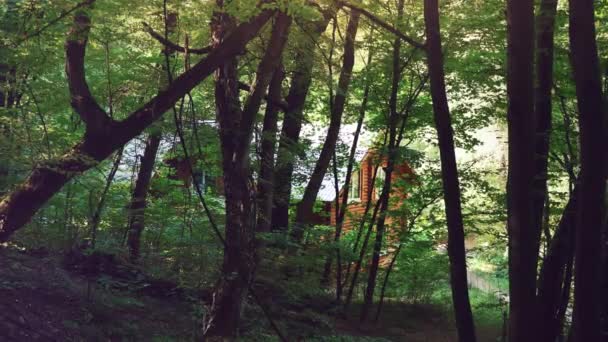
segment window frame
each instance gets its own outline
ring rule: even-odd
[[[373,184],[375,199],[378,200],[380,197],[383,185],[386,178],[386,173],[384,167],[380,166],[378,166],[378,168],[376,172],[376,177]],[[381,185],[380,187],[375,186],[378,184],[382,184]]]
[[[347,190],[348,190],[348,196],[349,200],[357,201],[361,201],[361,170],[357,170],[351,173],[351,178],[349,186]],[[355,194],[355,178],[356,180],[356,196],[354,196]]]

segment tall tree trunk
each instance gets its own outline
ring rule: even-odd
[[[381,250],[384,239],[386,217],[388,210],[389,200],[392,183],[392,173],[394,166],[394,161],[391,162],[392,156],[395,152],[391,150],[389,153],[389,161],[385,172],[386,176],[382,190],[383,195],[381,197],[378,221],[376,227],[376,238],[374,244],[368,278],[363,305],[361,310],[360,321],[365,322],[373,304],[373,297],[375,290]]]
[[[608,187],[606,190],[606,195],[604,203],[604,218],[603,227],[602,246],[601,281],[602,291],[603,295],[601,300],[601,310],[600,314],[601,326],[603,336],[608,336]],[[605,126],[608,130],[608,68],[605,68],[603,81],[604,85],[604,89],[603,93],[604,97],[604,114]],[[608,179],[608,141],[604,139],[604,160],[606,167],[605,172]]]
[[[257,231],[263,232],[267,232],[271,230],[272,211],[273,199],[273,189],[274,179],[278,116],[279,108],[276,104],[282,97],[282,83],[285,74],[281,64],[274,73],[269,87],[268,96],[269,101],[267,102],[263,125],[261,141],[260,164],[260,173],[258,183],[258,206]]]
[[[290,88],[286,99],[288,106],[285,112],[279,143],[276,163],[274,189],[272,219],[272,228],[285,231],[289,228],[289,210],[294,162],[297,156],[301,155],[298,145],[304,112],[304,105],[310,86],[317,42],[322,33],[326,30],[328,24],[335,12],[335,7],[327,11],[320,20],[309,23],[305,27],[308,31],[309,39],[302,45],[298,46],[295,58],[296,62],[295,70],[291,80]]]
[[[574,253],[574,237],[576,216],[577,200],[579,190],[575,188],[562,214],[559,224],[553,237],[539,274],[538,289],[538,300],[539,314],[541,318],[542,330],[539,334],[539,341],[553,342],[560,335],[561,329],[560,309],[564,292],[569,293],[569,289],[565,292],[565,286],[570,282],[564,280],[568,268],[568,264],[571,263]]]
[[[605,220],[604,227],[604,235],[602,241],[602,245],[603,253],[602,251],[601,274],[601,286],[602,292],[600,317],[601,321],[601,328],[603,336],[608,336],[608,222]]]
[[[254,202],[249,161],[250,146],[255,120],[263,98],[274,72],[280,63],[282,52],[287,39],[287,32],[291,18],[282,12],[278,12],[267,47],[256,71],[256,78],[242,110],[239,99],[238,74],[238,63],[236,57],[226,59],[215,75],[215,95],[217,115],[219,123],[226,212],[226,219],[224,255],[221,275],[215,290],[213,303],[205,335],[216,335],[233,338],[238,335],[242,305],[252,281],[255,264],[255,243],[254,239],[255,213],[253,209]],[[213,45],[218,46],[235,27],[234,19],[224,12],[216,12],[212,21]],[[223,8],[223,0],[217,0],[218,6]]]
[[[358,258],[355,264],[352,278],[350,282],[350,286],[346,297],[344,306],[344,310],[347,311],[351,303],[355,288],[357,284],[358,275],[359,275],[367,250],[369,239],[373,230],[374,225],[384,197],[389,195],[383,191],[375,205],[369,225],[368,229],[362,243]],[[367,211],[363,217],[363,221],[361,224],[360,229],[364,227],[367,216]],[[348,269],[347,271],[346,281],[348,281]],[[375,175],[373,176],[374,180],[375,180]],[[371,202],[371,194],[370,197]]]
[[[554,30],[557,4],[557,0],[541,0],[537,17],[536,46],[536,75],[537,79],[534,96],[536,124],[535,160],[534,199],[534,227],[541,227],[543,223],[543,214],[547,197],[547,169],[550,144],[550,136],[552,124],[552,96],[551,92],[553,85],[553,62],[554,40]],[[539,235],[536,241],[540,242],[541,228],[536,231]]]
[[[337,92],[333,99],[332,103],[330,123],[326,137],[321,152],[309,181],[304,191],[304,195],[297,207],[293,236],[296,241],[301,241],[303,236],[306,225],[310,223],[310,219],[313,214],[313,207],[319,190],[335,149],[338,138],[347,97],[349,85],[352,77],[352,71],[354,64],[355,41],[360,15],[358,11],[352,9],[347,28],[344,45],[343,62],[339,78]]]
[[[593,341],[600,341],[600,321],[599,314],[600,282],[601,237],[603,219],[602,215],[606,188],[606,166],[604,144],[606,130],[603,109],[602,89],[595,32],[594,4],[592,0],[569,0],[570,18],[570,54],[575,83],[579,114],[581,168],[579,177],[580,181],[580,192],[576,233],[575,262],[574,310],[572,328],[573,332],[572,336],[574,342]]]
[[[507,9],[508,40],[507,49],[508,58],[507,79],[507,107],[509,154],[507,193],[507,205],[509,248],[509,284],[510,296],[509,341],[536,340],[535,334],[538,330],[537,320],[538,316],[535,311],[537,261],[540,230],[540,225],[535,226],[534,213],[534,149],[529,148],[535,144],[534,92],[534,2],[530,0],[507,0]]]
[[[161,140],[160,132],[149,135],[146,142],[144,153],[140,160],[140,165],[128,210],[128,232],[127,243],[129,251],[129,257],[132,262],[136,262],[140,255],[140,239],[145,226],[144,221],[145,208],[147,204],[147,196],[154,168],[156,156]]]
[[[341,208],[336,219],[336,226],[334,238],[334,242],[338,244],[340,240],[348,202],[349,190],[355,162],[355,157],[360,134],[367,109],[367,105],[369,97],[371,83],[370,79],[366,79],[364,91],[361,105],[359,109],[359,115],[357,120],[357,124],[350,152],[343,189],[344,189],[340,203],[336,202],[336,208]],[[339,244],[336,248],[336,260],[337,264],[336,271],[336,298],[339,303],[341,300],[344,283],[342,279],[342,261]],[[373,54],[372,54],[371,50],[368,54],[367,65],[371,64]],[[366,209],[366,213],[369,209],[370,199],[368,198]],[[336,192],[336,198],[339,198],[339,188]]]
[[[445,86],[445,80],[439,18],[438,0],[425,0],[424,5],[425,29],[427,40],[427,57],[429,73],[431,94],[433,105],[434,119],[438,137],[441,162],[442,178],[448,233],[448,251],[450,263],[450,279],[456,324],[460,341],[476,341],[474,323],[468,293],[466,262],[465,240],[462,215],[459,183],[450,113]]]
[[[135,188],[134,188],[128,212],[128,234],[127,243],[129,250],[129,257],[132,262],[136,262],[140,255],[141,235],[145,227],[145,209],[147,205],[147,196],[154,168],[156,158],[162,137],[160,126],[154,132],[150,133],[147,139],[143,156],[140,161],[140,167],[137,175]],[[172,80],[171,72],[169,63],[163,63],[161,70],[159,90],[161,91],[167,87]],[[177,14],[173,12],[171,13],[166,13],[165,22],[165,40],[174,32],[177,22]],[[166,46],[163,50],[164,57],[167,62],[174,50]]]
[[[392,62],[392,80],[389,104],[388,133],[388,157],[387,166],[385,169],[385,177],[382,189],[382,194],[379,203],[379,216],[376,228],[376,235],[368,277],[367,285],[360,317],[361,322],[365,321],[371,309],[373,302],[373,297],[375,290],[381,250],[384,239],[386,217],[389,205],[389,201],[392,185],[392,174],[394,167],[397,150],[397,126],[399,118],[399,114],[397,110],[397,99],[402,72],[401,57],[401,48],[402,44],[401,40],[398,36],[394,41],[393,45]],[[404,0],[399,0],[397,6],[397,17],[396,21],[400,23],[403,17]]]
[[[85,79],[84,66],[84,58],[90,21],[83,13],[75,14],[75,22],[66,41],[66,71],[73,107],[87,125],[83,139],[58,159],[44,163],[35,167],[23,183],[0,200],[0,241],[6,241],[17,230],[27,224],[35,213],[71,179],[96,165],[143,131],[147,127],[158,119],[180,99],[202,81],[227,59],[241,52],[247,43],[255,36],[270,17],[273,12],[266,10],[242,24],[220,45],[190,69],[175,79],[173,84],[130,114],[123,121],[114,121],[105,113],[92,97]]]

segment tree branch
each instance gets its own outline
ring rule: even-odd
[[[243,51],[246,45],[269,19],[273,12],[266,10],[239,27],[205,58],[196,64],[193,68],[176,78],[173,84],[131,114],[121,122],[111,121],[109,125],[93,135],[85,134],[84,138],[63,156],[56,160],[36,166],[22,184],[0,200],[0,242],[6,241],[17,230],[26,224],[39,209],[72,178],[96,165],[137,135],[159,118],[179,100],[213,72],[227,59]],[[84,80],[84,72],[80,75]]]
[[[244,105],[241,124],[247,131],[251,135],[255,121],[256,115],[264,98],[269,99],[265,94],[274,72],[282,59],[282,54],[287,41],[291,19],[286,13],[278,12],[272,30],[270,39],[263,57],[258,66],[256,72],[256,76],[251,87],[251,91]],[[241,153],[245,153],[249,148],[250,136],[246,141],[242,141],[240,145]]]
[[[359,11],[374,23],[392,33],[409,44],[419,49],[423,50],[427,49],[425,43],[421,43],[410,37],[406,35],[402,32],[392,25],[386,22],[372,13],[363,8],[353,4],[347,1],[338,0],[337,3],[350,9]]]
[[[143,21],[144,30],[149,33],[152,37],[162,44],[170,48],[175,51],[183,53],[202,54],[207,54],[212,50],[212,46],[208,46],[201,48],[188,48],[186,51],[186,48],[182,46],[172,42],[153,30],[150,25]]]
[[[271,103],[279,108],[284,112],[286,111],[288,107],[288,103],[283,99],[275,99],[271,98],[267,95],[265,95],[264,98],[268,103]],[[242,81],[238,81],[238,86],[239,90],[244,91],[251,92],[251,86],[248,84]]]
[[[109,123],[111,119],[99,105],[91,93],[86,81],[84,64],[85,52],[91,24],[90,20],[86,14],[82,12],[75,15],[73,25],[68,33],[68,37],[65,44],[66,60],[65,68],[71,100],[71,104],[74,109],[86,124],[88,130],[98,130],[105,125]]]
[[[244,50],[246,43],[254,37],[265,23],[269,20],[273,12],[268,9],[246,23],[239,25],[218,47],[214,49],[202,60],[196,64],[188,71],[177,77],[171,85],[165,90],[161,92],[138,110],[129,115],[126,119],[117,124],[117,129],[121,131],[115,138],[116,149],[132,138],[132,132],[140,133],[146,127],[157,119],[169,109],[182,97],[218,68],[226,59],[238,54]]]

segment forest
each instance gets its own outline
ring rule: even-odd
[[[596,0],[0,0],[0,341],[496,341],[585,342],[608,340],[608,2]]]

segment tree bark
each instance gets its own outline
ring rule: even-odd
[[[349,157],[341,202],[336,201],[336,208],[340,208],[339,213],[337,213],[335,234],[334,237],[334,241],[337,245],[340,240],[348,202],[349,190],[355,162],[355,156],[359,138],[366,112],[370,89],[370,82],[366,81],[362,102],[359,111],[359,115],[353,141],[350,152]],[[343,284],[342,276],[343,271],[342,266],[342,259],[339,244],[336,248],[336,261],[337,265],[336,270],[336,299],[339,303],[342,298]],[[368,56],[367,65],[370,65],[372,58],[372,53],[370,52]],[[339,188],[336,191],[336,200],[339,196]],[[369,207],[370,200],[368,200],[366,208]]]
[[[573,342],[592,341],[600,341],[600,330],[599,299],[601,295],[600,288],[600,273],[602,217],[606,186],[606,162],[603,148],[606,130],[603,109],[602,89],[595,33],[594,2],[590,0],[569,1],[570,16],[569,20],[570,54],[576,88],[579,116],[581,169],[579,174],[580,186],[580,193],[577,222],[575,256],[574,307],[572,329]]]
[[[338,138],[352,74],[354,63],[355,40],[360,16],[359,12],[355,10],[351,12],[346,32],[343,56],[343,62],[339,78],[337,92],[333,99],[332,103],[330,123],[326,138],[312,174],[306,187],[301,201],[297,206],[295,222],[293,229],[292,235],[297,242],[301,241],[303,236],[306,225],[310,224],[310,219],[313,214],[313,207],[319,190],[335,149]]]
[[[215,335],[233,338],[237,337],[243,302],[253,279],[253,273],[255,266],[255,242],[254,235],[255,219],[253,191],[249,161],[250,145],[256,117],[265,93],[274,72],[278,67],[287,38],[287,31],[291,19],[284,12],[278,12],[268,45],[257,68],[255,80],[251,87],[251,91],[242,110],[239,99],[238,74],[238,63],[236,57],[226,59],[217,71],[215,77],[215,95],[217,116],[219,123],[226,212],[226,225],[224,253],[221,276],[217,283],[209,323],[204,335]],[[212,43],[214,47],[220,46],[225,37],[235,28],[234,19],[224,12],[215,12],[212,24],[213,39]],[[217,0],[219,8],[223,7],[223,0]]]
[[[348,292],[346,297],[344,306],[344,310],[347,311],[351,303],[360,270],[364,260],[367,249],[368,242],[372,232],[374,224],[376,221],[377,216],[380,209],[383,198],[386,196],[383,190],[380,197],[376,203],[373,211],[371,219],[369,222],[369,226],[363,241],[359,255],[353,271],[353,274]],[[367,212],[363,215],[363,220],[361,224],[360,228],[364,227],[367,216]],[[347,277],[346,281],[348,281],[348,269],[347,272]],[[371,195],[369,197],[371,202]],[[373,178],[375,179],[375,174]]]
[[[277,127],[279,107],[275,103],[282,99],[282,84],[285,74],[281,65],[275,71],[269,87],[268,96],[269,100],[267,104],[263,123],[261,143],[260,162],[260,173],[258,183],[258,208],[257,231],[264,232],[269,232],[271,228],[273,197],[274,197],[273,190],[275,166],[275,159],[278,125]]]
[[[382,191],[383,195],[380,201],[379,217],[376,227],[376,238],[374,244],[366,289],[363,305],[361,310],[360,321],[365,322],[373,304],[373,296],[375,291],[377,276],[379,265],[381,248],[384,241],[385,225],[391,188],[392,184],[391,180],[394,163],[390,161],[391,157],[389,155],[389,164],[386,169],[386,176]]]
[[[0,241],[6,241],[17,230],[29,222],[31,218],[41,207],[71,179],[96,165],[143,131],[146,127],[159,118],[180,99],[203,80],[228,58],[241,52],[247,43],[255,36],[270,17],[272,12],[264,11],[247,22],[240,25],[228,38],[188,71],[176,78],[173,84],[121,121],[116,121],[103,118],[99,119],[101,126],[88,125],[83,139],[59,159],[36,166],[24,182],[0,200]],[[67,64],[83,63],[88,30],[90,26],[88,18],[82,14],[78,14],[75,26],[80,35],[69,35],[66,45]],[[88,100],[85,106],[76,106],[77,113],[83,117],[89,117],[91,112],[98,116],[107,116]],[[68,72],[68,83],[74,82],[70,76],[80,76],[84,81],[84,67],[83,64],[75,74]],[[82,94],[72,92],[73,102],[79,102],[83,100]]]
[[[154,168],[156,157],[161,139],[160,131],[159,133],[150,134],[147,139],[143,156],[141,158],[135,186],[131,197],[131,201],[128,208],[128,228],[127,243],[129,251],[129,255],[131,262],[135,262],[139,259],[140,253],[140,245],[141,235],[145,226],[144,222],[145,210],[147,203],[147,196]]]
[[[507,219],[509,242],[509,262],[510,296],[509,341],[535,340],[538,329],[535,307],[537,263],[540,225],[534,226],[534,194],[533,190],[535,165],[534,150],[529,147],[535,145],[534,91],[534,4],[532,0],[507,0],[507,33],[508,37],[507,52],[508,65],[507,70],[507,108],[509,151],[509,157],[507,191]]]
[[[154,168],[156,158],[162,137],[160,127],[148,136],[145,147],[144,153],[141,159],[135,185],[129,206],[128,215],[128,234],[127,243],[129,250],[129,255],[131,262],[136,262],[140,255],[141,235],[145,227],[145,209],[147,205],[147,197]],[[175,51],[170,47],[165,46],[162,52],[167,63],[163,63],[160,79],[159,91],[165,89],[172,81],[172,77],[168,62],[169,58]],[[165,36],[166,38],[175,31],[177,21],[177,17],[176,13],[168,13],[165,18]]]
[[[450,113],[446,91],[439,18],[438,0],[425,0],[424,5],[425,28],[427,40],[427,58],[429,73],[431,94],[433,105],[434,119],[438,137],[441,163],[443,189],[448,231],[448,252],[450,263],[450,279],[456,324],[460,341],[476,341],[474,322],[469,299],[466,266],[465,238],[462,215],[459,183]]]
[[[543,223],[543,216],[547,195],[547,171],[551,129],[552,125],[552,96],[551,92],[553,85],[553,62],[554,40],[554,30],[557,4],[557,0],[541,0],[537,20],[536,43],[536,76],[537,80],[534,94],[536,122],[535,141],[535,164],[534,195],[534,227],[541,227]],[[540,244],[541,229],[536,230],[539,235],[536,239]]]
[[[355,268],[351,282],[351,285],[348,290],[344,305],[344,309],[347,310],[351,302],[358,275],[365,253],[365,252],[372,228],[376,218],[377,212],[379,208],[379,201],[376,201],[373,210],[369,228],[364,239],[362,248],[358,259],[355,264]],[[368,221],[368,216],[372,206],[372,201],[373,185],[368,188],[366,206],[360,221],[352,251],[356,254],[365,225]],[[348,264],[342,287],[348,284],[352,267],[352,263]],[[378,166],[376,166],[373,171],[371,179],[369,184],[375,184]]]
[[[579,191],[576,187],[564,210],[558,226],[552,240],[540,271],[538,286],[538,302],[539,312],[543,328],[539,335],[539,341],[554,342],[560,333],[562,321],[560,318],[560,309],[564,292],[569,293],[569,289],[565,291],[568,282],[564,279],[568,268],[568,264],[571,263],[574,253],[574,249],[576,213],[578,192]]]
[[[365,321],[371,309],[373,302],[373,297],[375,290],[381,250],[384,239],[386,217],[389,205],[389,201],[392,185],[392,174],[394,167],[397,150],[397,126],[399,118],[399,114],[397,110],[397,99],[402,72],[401,61],[401,40],[398,36],[394,41],[393,45],[392,62],[392,80],[390,97],[389,101],[388,136],[388,157],[387,166],[385,169],[385,177],[382,189],[382,194],[379,203],[379,216],[376,228],[376,235],[368,277],[367,285],[360,317],[361,322]],[[397,6],[397,22],[400,23],[403,17],[404,0],[399,0]]]
[[[288,106],[285,112],[279,142],[275,171],[275,175],[272,218],[272,229],[287,231],[289,224],[289,207],[291,195],[292,178],[296,156],[300,154],[298,145],[304,112],[304,106],[311,82],[317,41],[326,28],[336,9],[332,9],[323,14],[323,18],[317,21],[309,23],[304,29],[309,29],[309,38],[304,45],[298,46],[295,58],[296,62],[296,69],[292,77],[289,91],[286,99]]]

